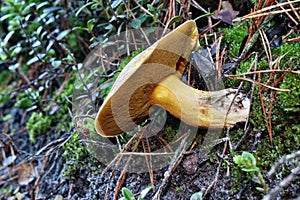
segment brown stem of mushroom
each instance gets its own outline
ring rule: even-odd
[[[245,121],[249,112],[250,100],[239,96],[234,100],[234,97],[237,90],[231,89],[226,89],[218,91],[213,91],[213,92],[197,90],[185,84],[175,75],[171,75],[163,80],[155,89],[152,95],[151,103],[154,104],[159,105],[173,115],[189,125],[196,126],[203,128],[216,128],[231,127],[238,122]],[[230,109],[230,106],[233,100],[235,101]],[[228,111],[228,115],[226,115]]]

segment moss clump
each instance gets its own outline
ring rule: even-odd
[[[177,130],[170,126],[169,126],[165,129],[164,134],[164,136],[167,141],[169,142],[173,140],[174,140],[175,137],[177,133]]]
[[[7,77],[9,77],[9,74],[12,73],[8,70],[2,70],[0,74],[0,87],[3,83],[4,84],[5,81],[6,83]]]
[[[29,134],[30,140],[34,141],[35,142],[37,137],[42,134],[43,134],[47,131],[50,126],[52,122],[51,121],[50,116],[44,114],[40,112],[38,113],[33,113],[29,119],[26,124]]]
[[[67,166],[65,173],[66,177],[71,178],[69,177],[74,177],[75,173],[80,170],[83,170],[88,168],[94,170],[95,172],[96,168],[92,169],[93,167],[90,166],[98,166],[96,165],[97,161],[97,160],[91,156],[89,152],[86,147],[80,141],[80,137],[76,131],[69,140],[63,147],[64,147],[65,151],[63,154],[64,159],[67,161]]]
[[[261,166],[268,168],[282,156],[293,152],[299,149],[300,143],[299,134],[300,136],[300,126],[299,122],[300,104],[299,100],[300,98],[300,77],[296,75],[291,74],[287,74],[280,87],[293,90],[289,93],[283,92],[278,93],[276,99],[274,103],[274,107],[272,113],[272,124],[273,132],[272,130],[273,139],[271,144],[268,137],[263,139],[262,144],[257,151],[258,157],[260,158]],[[261,112],[256,111],[257,114],[256,119],[262,123],[260,125],[255,123],[256,127],[260,127],[265,132],[264,118],[262,116]]]
[[[275,92],[275,97],[272,97],[270,89],[264,91],[263,96],[264,101],[267,112],[270,112],[270,102],[272,102],[272,110],[271,114],[272,120],[272,142],[270,140],[266,125],[265,119],[262,111],[259,93],[259,89],[257,85],[253,85],[254,89],[253,101],[251,107],[251,115],[249,120],[252,129],[250,139],[254,139],[254,135],[260,131],[262,134],[253,154],[256,158],[257,162],[263,172],[270,170],[273,165],[281,157],[299,150],[300,142],[299,134],[300,135],[299,115],[300,111],[300,76],[295,74],[285,73],[285,77],[276,87],[292,90],[289,92]],[[282,57],[277,69],[290,69],[296,71],[300,71],[300,62],[299,57],[300,47],[300,43],[283,43],[280,47],[271,49],[274,62],[276,58]],[[245,173],[240,171],[235,165],[231,165],[231,169],[233,180],[233,193],[237,193],[243,188],[245,183],[250,181],[250,177],[247,177]],[[239,68],[236,73],[245,73],[249,68],[253,61],[253,57],[245,62],[241,63]],[[227,31],[238,35],[240,30],[225,30],[226,34],[224,36],[225,41],[239,41],[234,39],[234,35],[228,35]],[[231,133],[231,139],[238,141],[244,133],[244,131],[232,130]],[[258,70],[270,69],[266,59],[262,58],[258,63]],[[279,172],[281,177],[289,174],[292,168],[289,166],[277,171]],[[240,148],[241,150],[248,151],[250,150],[252,145],[249,146],[250,141],[246,139]],[[267,72],[266,74],[261,74],[260,81],[262,83],[266,83],[270,76]],[[231,51],[235,54],[238,50],[238,44],[236,48],[233,43]],[[228,81],[228,86],[236,85],[236,81]],[[275,74],[276,79],[281,76],[281,74]],[[234,157],[235,152],[232,152]],[[254,78],[249,76],[248,78]]]
[[[238,55],[242,42],[245,37],[248,33],[248,30],[246,22],[242,22],[230,28],[225,28],[219,31],[224,31],[224,37],[223,41],[228,44],[230,44],[230,54],[236,56]]]
[[[11,90],[11,88],[4,88],[6,89],[1,89],[0,92],[0,104],[2,104],[10,100],[10,96],[8,95],[7,95]]]

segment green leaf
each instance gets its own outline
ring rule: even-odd
[[[37,33],[38,37],[43,29],[42,25],[41,27],[40,25],[36,30],[36,35]]]
[[[163,7],[163,3],[161,3],[157,8],[156,10],[158,11],[159,10]]]
[[[37,4],[35,3],[31,3],[25,7],[22,11],[23,15],[24,15],[31,11],[30,9]]]
[[[213,15],[213,13],[209,13],[201,15],[194,19],[194,21],[196,21],[204,17],[208,17]]]
[[[130,22],[131,27],[135,29],[137,29],[141,27],[142,23],[146,20],[147,16],[146,15],[142,15],[140,16],[134,20],[135,21]]]
[[[27,62],[26,64],[29,65],[33,64],[33,63],[38,61],[46,56],[46,54],[42,53],[36,55],[28,61]]]
[[[257,190],[261,192],[264,192],[264,189],[260,187],[256,187]]]
[[[11,114],[8,114],[3,117],[3,121],[9,121],[7,120],[11,119]]]
[[[122,194],[126,200],[136,200],[133,193],[128,189],[124,187],[122,189]]]
[[[63,8],[56,6],[52,6],[54,7],[45,8],[43,11],[43,13],[51,13],[58,10],[62,9]]]
[[[1,17],[0,20],[1,21],[3,21],[15,15],[17,13],[11,13],[7,14]]]
[[[171,21],[170,19],[167,25],[167,27],[169,27],[174,23],[179,21],[183,18],[180,16],[175,16],[171,18]]]
[[[46,1],[44,2],[43,2],[37,5],[37,10],[38,10],[46,5],[49,5],[49,3],[50,2]]]
[[[55,60],[51,61],[51,63],[54,68],[57,68],[61,65],[62,61],[60,60]]]
[[[196,192],[198,193],[194,193],[191,197],[190,200],[202,200],[203,198],[203,193],[201,192]]]
[[[252,181],[254,181],[256,183],[261,184],[261,183],[260,179],[256,176],[253,176]]]
[[[117,0],[113,1],[113,3],[111,5],[112,9],[114,9],[121,4],[119,3],[122,3],[122,0]]]
[[[98,8],[98,5],[97,4],[93,4],[91,7],[92,10],[94,10]]]
[[[233,157],[233,161],[238,165],[241,165],[242,163],[242,156],[240,155],[235,156]]]
[[[256,160],[253,154],[252,154],[248,152],[244,151],[242,154],[243,157],[248,158],[251,160],[252,166],[256,166]]]
[[[19,65],[17,62],[16,64],[10,65],[9,68],[10,71],[15,72],[16,70],[19,66]]]
[[[22,48],[22,47],[18,45],[18,46],[13,47],[13,51],[11,53],[12,56],[16,56],[17,55],[21,52]]]
[[[55,55],[55,53],[56,53],[54,49],[50,49],[47,51],[48,55]]]
[[[56,19],[52,16],[50,17],[49,18],[45,23],[47,25],[51,24],[51,23],[55,22]]]
[[[7,59],[7,54],[2,50],[4,49],[0,48],[0,59],[4,61]]]
[[[114,28],[115,27],[111,24],[109,24],[103,28],[106,30],[110,30]]]
[[[57,41],[58,39],[58,41],[64,38],[71,30],[67,29],[68,30],[65,30],[60,33],[59,34],[56,38]]]
[[[259,168],[257,167],[253,167],[249,168],[242,168],[243,171],[250,172],[255,172],[259,171]]]
[[[73,27],[72,30],[81,30],[88,31],[88,29],[83,27]]]
[[[37,58],[39,57],[35,56],[29,60],[29,61],[25,64],[30,65],[40,60]]]
[[[155,6],[154,8],[151,4],[147,4],[147,7],[150,12],[155,12],[156,11]]]
[[[143,200],[148,193],[153,187],[154,186],[148,186],[148,187],[141,191],[140,195],[138,199],[141,200]]]
[[[15,12],[15,10],[13,6],[9,5],[4,6],[4,4],[1,8],[1,12],[4,13],[10,13]]]
[[[94,19],[90,19],[89,21],[88,19],[87,25],[87,29],[90,31],[92,31],[94,26],[94,24],[96,20]]]
[[[5,37],[3,41],[3,46],[6,46],[10,38],[11,38],[15,31],[10,31]]]
[[[83,6],[78,9],[78,10],[75,14],[76,18],[81,12],[81,11],[90,5],[94,4],[94,2],[89,2],[83,5]]]
[[[51,48],[55,42],[54,40],[49,40],[49,42],[46,48],[47,53]]]

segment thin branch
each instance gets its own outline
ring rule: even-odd
[[[295,74],[300,74],[300,71],[293,71],[289,69],[284,70],[278,69],[273,69],[271,70],[262,70],[250,72],[248,72],[241,74],[229,75],[225,75],[225,77],[230,78],[234,77],[238,77],[243,76],[256,74],[271,73],[275,72],[276,73],[286,73],[284,72]]]
[[[291,90],[289,89],[283,89],[274,87],[258,82],[248,78],[236,77],[237,78],[233,78],[231,79],[237,80],[241,80],[250,82],[259,86],[261,86],[274,90],[282,92],[291,92]]]

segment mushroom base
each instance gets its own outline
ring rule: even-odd
[[[218,91],[203,91],[195,89],[185,84],[176,76],[172,75],[163,80],[155,89],[152,95],[152,104],[156,104],[161,106],[174,116],[180,119],[187,124],[204,128],[215,128],[232,127],[238,122],[246,121],[250,110],[250,100],[241,94],[235,94],[239,91],[230,88]]]

